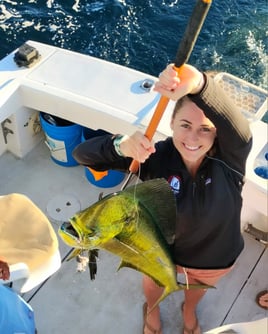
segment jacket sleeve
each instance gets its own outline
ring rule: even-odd
[[[131,158],[124,158],[119,156],[116,152],[113,143],[114,135],[110,134],[94,137],[85,141],[77,146],[73,151],[72,154],[75,160],[80,164],[85,166],[90,167],[98,171],[103,171],[111,169],[114,169],[122,171],[128,171],[128,168],[132,160]]]
[[[205,114],[213,123],[216,127],[217,131],[217,153],[221,159],[233,168],[244,175],[245,173],[245,168],[246,160],[252,145],[252,137],[248,121],[229,98],[218,84],[208,75],[204,74],[205,78],[205,83],[204,87],[200,93],[193,95],[189,95],[189,97],[199,108],[203,110]]]

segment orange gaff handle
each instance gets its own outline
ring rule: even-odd
[[[150,121],[146,130],[145,135],[149,140],[153,140],[152,139],[161,119],[169,101],[169,98],[165,97],[166,96],[161,96],[153,115]],[[135,160],[133,160],[130,165],[129,170],[131,173],[135,173],[138,171],[139,167],[139,162]]]
[[[187,62],[190,56],[198,36],[202,27],[211,4],[213,0],[197,0],[191,16],[189,20],[184,34],[177,51],[174,63],[175,64],[174,69],[179,73],[181,66]],[[151,141],[160,121],[169,101],[168,97],[162,96],[161,97],[157,105],[151,120],[146,130],[145,135]],[[136,173],[139,168],[139,163],[140,162],[133,160],[128,170],[132,173]]]

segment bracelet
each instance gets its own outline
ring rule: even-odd
[[[202,75],[195,89],[194,88],[194,92],[192,92],[188,95],[193,95],[200,94],[203,89],[205,85],[206,81],[204,74],[202,72]]]
[[[196,93],[194,94],[199,94],[203,89],[205,84],[205,80],[203,72],[202,75],[196,88]]]
[[[120,147],[121,142],[123,137],[125,136],[121,135],[116,135],[113,141],[113,144],[116,152],[119,156],[124,157],[126,156],[121,152]]]

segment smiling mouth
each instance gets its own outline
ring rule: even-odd
[[[191,146],[183,143],[184,147],[188,150],[192,151],[196,151],[202,146]]]

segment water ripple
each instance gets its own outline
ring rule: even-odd
[[[27,40],[31,39],[95,56],[137,69],[150,74],[157,75],[167,63],[172,61],[184,32],[193,7],[192,2],[176,0],[151,0],[145,1],[123,0],[45,0],[26,0],[22,1],[2,0],[0,7],[0,58],[12,51]],[[266,71],[268,42],[266,32],[266,23],[268,12],[266,0],[259,0],[254,2],[250,0],[227,0],[223,2],[213,2],[189,62],[204,70],[227,71],[253,83],[268,87],[265,79]]]

